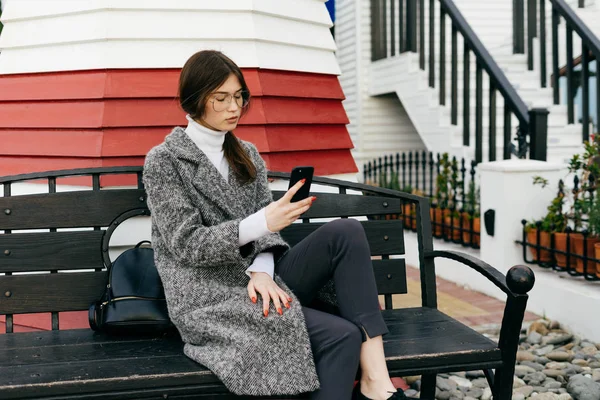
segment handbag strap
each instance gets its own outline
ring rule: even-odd
[[[109,272],[111,268],[112,264],[109,254],[109,245],[110,239],[112,235],[115,230],[121,223],[130,218],[138,216],[146,215],[150,215],[150,211],[146,208],[140,208],[127,211],[120,215],[112,221],[108,228],[103,235],[102,248],[103,263]],[[137,244],[139,245],[145,241],[143,241]]]
[[[147,240],[142,240],[144,241],[140,241],[135,247],[135,248],[139,248],[142,245],[146,243],[150,245],[150,246],[152,245],[151,241]]]

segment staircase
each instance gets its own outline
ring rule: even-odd
[[[392,54],[391,47],[399,48],[401,39],[397,31],[391,36],[391,21],[388,22],[387,57],[371,63],[369,93],[374,96],[395,92],[429,151],[440,152],[449,151],[454,155],[476,158],[476,113],[481,112],[482,143],[483,161],[491,158],[490,147],[495,147],[496,159],[503,159],[505,122],[510,122],[507,130],[514,145],[518,147],[514,140],[519,120],[514,112],[505,120],[504,96],[496,95],[495,106],[490,107],[490,91],[488,75],[484,71],[480,93],[481,101],[477,101],[476,80],[476,61],[472,50],[470,54],[469,96],[470,101],[468,117],[464,118],[463,97],[465,93],[464,82],[463,37],[459,33],[457,40],[457,116],[455,124],[451,123],[451,23],[449,16],[445,17],[445,95],[440,97],[440,42],[440,0],[434,2],[434,56],[435,86],[430,88],[430,52],[429,23],[430,4],[425,0],[424,19],[428,29],[424,29],[425,47],[425,70],[419,67],[419,53],[407,52]],[[549,111],[547,161],[566,162],[573,154],[582,151],[582,124],[569,124],[566,105],[553,105],[553,91],[549,83],[547,88],[541,88],[539,46],[537,39],[533,42],[535,58],[533,71],[528,69],[528,59],[526,54],[513,54],[513,0],[496,0],[492,2],[483,2],[479,0],[455,0],[454,3],[519,97],[527,108],[545,108]],[[584,9],[576,9],[581,18],[590,21],[598,21],[598,8],[588,0]],[[551,68],[551,43],[547,43],[547,81],[550,82]],[[551,7],[547,5],[546,18],[547,39],[551,37]],[[490,125],[496,125],[495,141],[489,137]],[[566,61],[566,51],[561,47],[560,56],[562,66]],[[395,21],[399,20],[398,8],[403,1],[395,3]],[[582,49],[579,40],[574,37],[574,49]],[[560,37],[564,37],[565,23],[559,25]],[[490,108],[495,110],[495,124],[491,122]],[[391,6],[387,5],[387,18],[391,16]],[[465,132],[468,132],[469,144],[465,146]],[[571,0],[572,7],[577,7],[578,0]],[[468,122],[468,129],[464,129],[465,121]],[[582,52],[574,50],[575,56]]]

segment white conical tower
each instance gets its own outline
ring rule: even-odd
[[[240,137],[255,142],[271,170],[288,171],[295,165],[314,165],[318,175],[353,174],[357,169],[350,152],[352,144],[346,128],[347,118],[342,103],[344,96],[337,78],[340,71],[334,54],[335,44],[330,32],[331,21],[323,0],[76,0],[6,0],[2,21],[5,25],[0,41],[0,175],[55,169],[96,166],[141,165],[147,151],[162,140],[172,127],[187,123],[175,97],[179,70],[190,55],[202,49],[220,49],[242,67],[254,99],[253,105],[236,132]]]

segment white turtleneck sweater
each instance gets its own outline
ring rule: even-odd
[[[229,171],[229,166],[224,154],[223,147],[226,131],[214,131],[199,124],[187,114],[188,125],[185,131],[190,138],[197,146],[209,159],[226,181],[228,181]],[[242,246],[257,239],[272,232],[267,227],[265,212],[264,208],[249,216],[240,222],[239,231],[239,245]],[[272,278],[274,271],[274,261],[272,253],[260,253],[256,257],[253,263],[247,268],[246,273],[249,277],[251,272],[267,272]]]

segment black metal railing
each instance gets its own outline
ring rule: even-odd
[[[370,161],[363,166],[363,178],[365,183],[376,186],[400,191],[430,198],[432,231],[435,237],[473,248],[480,248],[480,211],[479,188],[476,181],[476,162],[449,157],[447,153],[435,155],[426,151],[410,151],[408,152],[386,155]],[[386,219],[403,219],[405,229],[417,231],[414,206],[406,203],[399,212],[386,215]]]
[[[600,60],[600,41],[569,5],[563,0],[527,0],[527,11],[524,6],[524,0],[515,0],[513,12],[513,45],[513,52],[525,54],[525,30],[523,29],[525,18],[527,18],[527,57],[529,70],[533,70],[535,56],[533,42],[534,38],[539,37],[539,51],[540,83],[541,87],[547,87],[547,61],[546,2],[550,2],[551,10],[551,42],[552,61],[551,82],[553,89],[553,98],[554,104],[559,104],[561,100],[559,83],[561,76],[566,78],[566,93],[568,124],[575,124],[575,102],[576,86],[581,83],[581,117],[579,121],[582,125],[582,142],[590,140],[590,64],[595,60]],[[600,118],[600,80],[596,78],[596,118]],[[574,58],[573,37],[574,32],[581,41],[581,52],[579,57]],[[562,46],[566,46],[566,64],[563,68],[559,64],[559,51]],[[559,25],[563,20],[566,25],[564,38],[559,38]],[[581,72],[576,74],[575,68],[577,64],[581,65]],[[581,0],[577,4],[579,8],[585,7],[585,2]]]
[[[487,140],[489,144],[487,159],[492,162],[497,159],[496,149],[497,121],[497,92],[504,100],[502,158],[507,159],[514,155],[524,159],[529,154],[530,159],[547,160],[547,110],[542,108],[529,109],[479,39],[456,6],[451,0],[438,0],[440,12],[438,31],[435,24],[436,0],[428,0],[429,22],[425,22],[426,7],[425,0],[371,0],[372,34],[372,62],[407,52],[419,52],[419,69],[428,71],[429,86],[439,90],[439,104],[444,105],[450,100],[450,118],[452,125],[459,126],[459,83],[464,89],[462,95],[462,114],[463,146],[471,146],[471,120],[474,118],[475,162],[483,161],[483,141],[484,131],[483,110],[484,72],[489,80],[489,95],[486,103],[489,107]],[[450,19],[450,87],[449,99],[447,99],[446,64],[447,60],[446,19]],[[475,116],[471,111],[471,53],[475,59]],[[459,60],[458,34],[463,40],[462,61]],[[512,116],[517,118],[518,124],[513,144]],[[439,35],[440,49],[435,48],[435,35]],[[459,77],[459,61],[464,73]],[[430,39],[426,44],[426,33]],[[436,72],[436,59],[439,70]],[[426,56],[429,62],[426,66]]]
[[[565,272],[572,276],[584,277],[587,281],[600,281],[600,248],[596,251],[596,244],[600,242],[598,238],[592,235],[586,230],[579,232],[575,232],[568,228],[563,232],[547,232],[542,230],[540,221],[536,222],[537,229],[527,228],[527,221],[523,220],[523,231],[522,240],[516,242],[523,245],[523,260],[528,264],[534,264],[544,268],[560,272]],[[528,254],[527,249],[531,251],[531,259]]]
[[[600,281],[600,198],[596,195],[598,187],[595,177],[591,174],[583,181],[575,174],[572,188],[566,189],[563,179],[559,181],[559,187],[557,195],[552,201],[545,217],[540,220],[529,222],[522,219],[522,239],[516,242],[523,245],[523,258],[526,263],[535,264],[541,267],[567,273],[572,276],[579,276],[591,281]],[[569,195],[572,195],[571,205],[566,200]],[[530,259],[527,249],[531,255]]]

